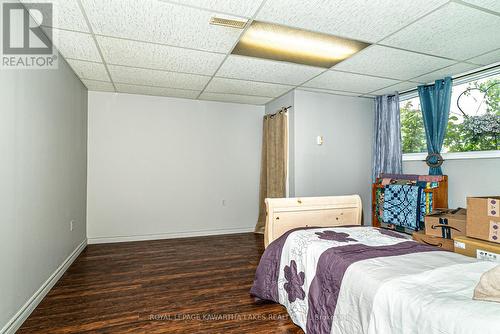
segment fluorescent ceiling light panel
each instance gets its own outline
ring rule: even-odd
[[[257,21],[253,21],[232,52],[234,54],[290,62],[318,67],[329,68],[368,46],[369,44],[349,39],[342,38],[327,34],[302,30],[275,24],[271,24]]]

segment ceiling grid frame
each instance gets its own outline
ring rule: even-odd
[[[238,38],[229,51],[226,55],[224,59],[219,66],[206,85],[197,97],[197,99],[200,99],[200,97],[204,92],[206,88],[210,83],[222,66],[228,58],[234,48],[240,39],[243,34],[247,31],[254,19],[260,10],[267,1],[268,0],[262,0],[259,6],[252,16],[252,17],[248,19],[245,27],[240,33]]]
[[[90,33],[99,53],[102,60],[104,66],[109,77],[110,81],[114,88],[116,93],[116,87],[114,83],[109,70],[106,62],[99,44],[98,44],[95,36],[93,31],[93,27],[91,25],[87,15],[83,6],[81,2],[81,0],[76,0],[77,3],[87,24]]]
[[[112,36],[96,33],[82,0],[74,0],[82,14],[89,31],[80,31],[63,28],[53,27],[53,29],[86,34],[90,36],[97,49],[102,62],[69,57],[68,61],[86,62],[90,64],[96,64],[103,65],[109,78],[109,82],[113,86],[115,92],[120,92],[115,85],[131,85],[144,87],[173,89],[195,91],[199,92],[195,99],[203,100],[203,93],[233,95],[237,96],[242,95],[229,92],[217,92],[207,89],[212,81],[216,78],[223,78],[250,83],[259,83],[291,87],[286,91],[277,97],[271,97],[268,103],[298,88],[311,89],[320,89],[336,93],[346,93],[346,95],[359,94],[364,97],[395,87],[402,86],[414,82],[415,86],[419,84],[426,84],[419,78],[432,77],[432,73],[441,73],[448,68],[473,67],[480,68],[488,65],[473,59],[483,57],[482,62],[495,57],[500,48],[489,48],[485,51],[465,59],[456,59],[447,57],[385,44],[382,42],[387,38],[394,35],[435,12],[453,3],[475,10],[480,11],[500,17],[500,12],[461,0],[450,0],[423,14],[416,17],[394,31],[374,42],[368,48],[376,45],[391,49],[404,51],[454,62],[428,71],[424,71],[418,75],[405,79],[388,76],[384,73],[378,74],[372,73],[368,74],[355,68],[346,70],[335,66],[322,70],[317,74],[298,84],[282,83],[265,80],[255,80],[247,78],[239,78],[221,75],[220,70],[228,60],[231,53],[241,37],[251,24],[257,17],[266,4],[267,0],[260,1],[256,9],[250,17],[221,10],[221,6],[214,9],[174,0],[156,0],[160,2],[167,3],[171,5],[189,8],[222,15],[241,18],[247,20],[247,24],[231,47],[226,53],[213,50],[208,51],[190,47],[164,43],[157,41],[149,41],[117,36]],[[178,70],[173,70],[136,65],[132,65],[110,62],[106,58],[97,37],[113,38],[114,39],[149,44],[221,55],[225,56],[212,74],[195,73]],[[179,88],[165,85],[153,85],[140,83],[118,82],[112,76],[109,66],[114,66],[179,74],[194,74],[199,76],[210,77],[204,86],[200,89]],[[339,72],[355,74],[375,78],[397,80],[398,82],[363,94],[346,90],[307,87],[303,85],[331,70]],[[97,82],[108,82],[84,77],[77,74],[82,80]],[[260,95],[252,95],[251,92],[243,94],[250,97],[265,97]],[[289,63],[273,60],[265,60],[270,62]],[[347,59],[352,59],[356,54]],[[338,37],[346,37],[339,34]],[[62,56],[66,58],[63,51]],[[456,75],[460,73],[452,73]]]

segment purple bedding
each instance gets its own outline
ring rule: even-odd
[[[249,293],[254,297],[279,303],[285,303],[287,307],[293,307],[301,311],[306,333],[330,333],[340,290],[345,272],[352,263],[373,258],[403,255],[413,253],[434,251],[441,249],[406,240],[406,236],[395,232],[369,227],[343,227],[341,228],[312,228],[296,229],[288,232],[270,244],[262,256],[256,272],[254,283]],[[286,242],[293,233],[295,242]],[[281,293],[282,297],[280,301],[280,283],[282,284]],[[311,258],[317,259],[313,264]]]

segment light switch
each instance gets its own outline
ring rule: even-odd
[[[317,136],[316,140],[317,144],[318,145],[322,145],[324,141],[323,138],[323,136]]]

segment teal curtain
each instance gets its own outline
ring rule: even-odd
[[[423,85],[418,87],[418,91],[423,117],[428,153],[440,153],[442,148],[447,128],[450,108],[452,84],[452,80],[449,76],[441,80],[436,80],[433,85]],[[430,167],[429,172],[430,175],[442,175],[442,171],[441,167]],[[433,162],[431,158],[431,163],[435,163],[437,161],[437,157]]]

